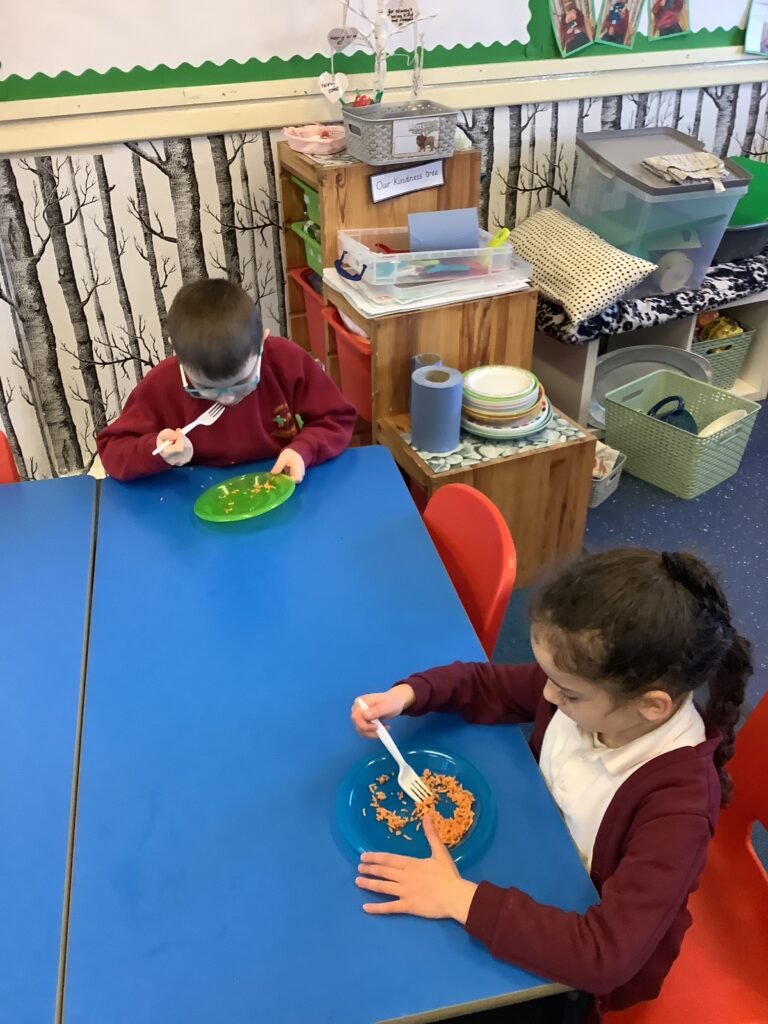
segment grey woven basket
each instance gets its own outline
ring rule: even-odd
[[[627,460],[625,455],[621,453],[616,462],[614,468],[608,476],[599,479],[593,478],[591,484],[591,488],[589,504],[589,508],[596,508],[601,504],[612,494],[616,491],[619,485],[622,471]]]
[[[418,101],[404,104],[374,104],[367,107],[352,108],[346,105],[343,109],[343,117],[347,135],[347,152],[358,160],[376,166],[398,163],[422,162],[434,158],[453,156],[455,131],[458,115],[456,110],[428,101]]]

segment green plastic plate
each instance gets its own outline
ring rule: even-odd
[[[209,488],[199,496],[194,505],[194,513],[202,519],[214,522],[240,521],[258,516],[270,511],[285,502],[292,494],[295,488],[295,482],[286,475],[262,472],[245,474],[230,478]]]

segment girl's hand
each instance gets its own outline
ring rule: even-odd
[[[356,883],[358,887],[371,892],[384,894],[396,898],[386,901],[363,904],[363,910],[372,914],[389,914],[404,913],[427,918],[452,918],[463,925],[466,921],[477,884],[462,879],[448,850],[439,838],[431,816],[425,815],[423,820],[425,834],[432,850],[430,858],[416,858],[393,854],[364,852],[361,856]]]
[[[286,473],[293,480],[298,483],[303,480],[305,473],[305,464],[303,459],[300,454],[292,449],[287,447],[282,450],[270,472],[274,474]]]
[[[396,717],[413,704],[415,699],[414,689],[408,684],[399,684],[386,692],[366,694],[362,698],[369,707],[368,712],[362,709],[355,698],[351,711],[351,718],[359,734],[372,739],[376,736],[375,727],[372,723],[374,719],[387,719]]]

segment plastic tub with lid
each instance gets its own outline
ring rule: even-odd
[[[411,251],[409,227],[345,228],[338,232],[339,258],[336,262],[336,269],[346,280],[363,280],[371,286],[407,286],[431,284],[441,281],[453,281],[522,269],[530,273],[532,268],[517,257],[508,241],[498,245],[491,245],[495,235],[483,230],[479,231],[479,247],[466,249]]]
[[[577,167],[571,195],[571,217],[620,249],[657,264],[659,269],[633,292],[636,297],[699,288],[738,202],[746,193],[752,175],[729,159],[723,160],[729,175],[721,181],[725,188],[719,192],[709,182],[671,183],[644,167],[643,160],[652,157],[704,152],[705,148],[698,140],[671,128],[646,128],[630,130],[594,132],[577,136]]]

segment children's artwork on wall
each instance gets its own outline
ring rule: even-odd
[[[752,0],[747,23],[745,43],[745,53],[768,55],[768,0]]]
[[[592,0],[550,0],[550,14],[555,37],[562,57],[569,57],[594,41],[594,16]]]
[[[599,42],[625,49],[631,49],[634,44],[636,33],[640,27],[640,20],[644,10],[643,0],[604,0],[598,21],[597,38]]]
[[[664,39],[674,35],[687,34],[690,30],[689,0],[648,0],[649,12],[649,26],[648,37],[652,40]]]

